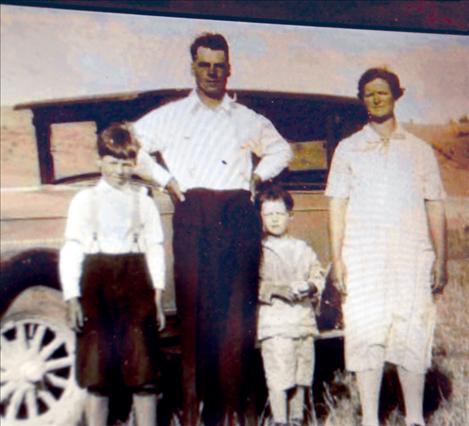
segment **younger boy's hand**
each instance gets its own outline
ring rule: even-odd
[[[80,332],[83,328],[85,319],[84,318],[82,307],[80,302],[78,298],[73,298],[67,301],[67,321],[70,327],[76,332]]]
[[[285,300],[291,303],[292,303],[298,300],[298,296],[292,288],[288,286],[276,286],[274,290],[273,292],[272,290],[272,295]]]
[[[303,280],[297,280],[299,281],[294,281],[291,283],[291,287],[296,297],[296,300],[300,300],[306,297],[310,294],[311,288],[311,283],[308,282]]]

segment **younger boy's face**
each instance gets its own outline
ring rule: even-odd
[[[268,234],[274,236],[280,236],[284,235],[287,231],[291,216],[290,212],[287,209],[284,202],[281,200],[268,200],[263,203],[261,209],[261,214],[263,225],[264,231]]]
[[[107,183],[115,188],[119,188],[127,184],[131,176],[136,164],[134,159],[121,159],[108,155],[106,155],[100,159],[100,164],[101,172],[102,176]]]

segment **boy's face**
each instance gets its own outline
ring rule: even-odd
[[[102,175],[105,181],[110,185],[116,188],[119,188],[127,184],[131,176],[133,171],[136,164],[135,160],[131,159],[121,159],[108,155],[106,155],[100,159],[99,163]]]
[[[262,218],[264,231],[273,236],[280,236],[284,235],[287,231],[291,216],[290,212],[287,209],[283,200],[267,200],[262,204],[261,211],[261,216]]]

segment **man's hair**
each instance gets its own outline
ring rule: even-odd
[[[100,157],[109,156],[125,160],[130,159],[136,159],[139,148],[138,144],[124,123],[113,123],[112,124],[100,132],[99,132],[97,141],[98,153]]]
[[[398,100],[404,93],[405,89],[400,86],[400,82],[398,76],[394,73],[384,68],[371,68],[366,71],[362,75],[359,80],[358,85],[358,98],[363,101],[364,95],[364,88],[366,84],[374,80],[379,78],[385,80],[389,84],[391,92],[393,96],[394,100]]]
[[[287,210],[292,211],[294,205],[294,201],[290,193],[279,186],[272,184],[267,186],[257,194],[256,199],[256,206],[259,211],[261,210],[263,204],[267,201],[283,201]]]
[[[229,47],[227,42],[223,35],[215,33],[203,33],[196,38],[193,42],[190,47],[190,51],[193,62],[197,56],[197,51],[199,47],[203,47],[208,48],[212,50],[220,50],[224,51],[225,55],[226,61],[229,62]]]

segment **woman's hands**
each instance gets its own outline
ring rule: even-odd
[[[442,294],[445,287],[447,283],[447,279],[448,279],[447,275],[446,260],[439,258],[437,258],[434,263],[432,269],[432,294],[437,295]]]
[[[347,272],[345,264],[340,257],[333,262],[333,281],[335,286],[344,297],[347,293],[346,286]]]

